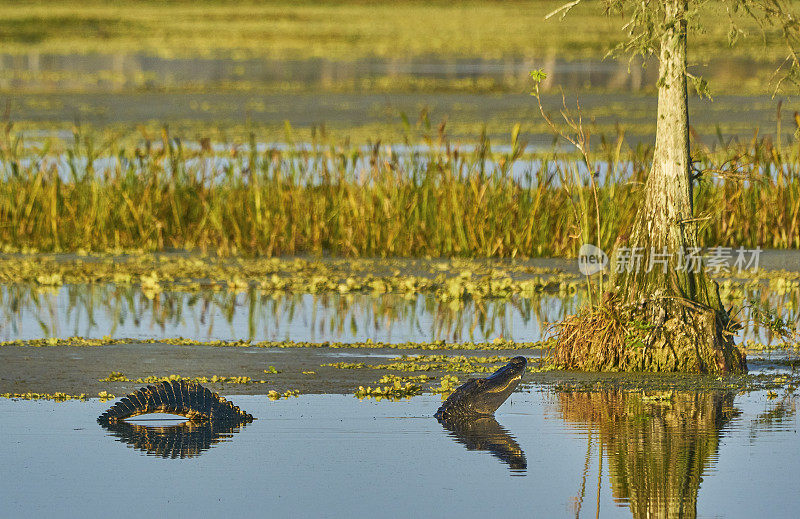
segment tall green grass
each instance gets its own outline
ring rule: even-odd
[[[112,139],[106,142],[78,133],[67,147],[47,144],[30,150],[19,136],[7,130],[1,142],[2,178],[0,185],[0,248],[4,251],[35,250],[42,251],[199,250],[223,254],[274,255],[322,253],[349,256],[447,256],[520,257],[573,255],[581,245],[580,235],[608,250],[633,220],[651,155],[649,147],[626,148],[621,141],[600,141],[591,157],[592,168],[602,172],[597,187],[598,212],[583,160],[565,151],[528,155],[515,136],[510,145],[493,148],[485,137],[470,145],[452,145],[443,133],[422,141],[423,147],[318,143],[261,148],[253,136],[250,145],[213,150],[210,141],[190,146],[164,132],[160,139],[143,139],[138,146],[122,146]],[[699,169],[704,171],[695,190],[697,217],[706,218],[700,239],[704,245],[800,248],[800,141],[777,146],[762,137],[748,143],[695,149]]]

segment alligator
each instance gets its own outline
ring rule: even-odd
[[[124,397],[99,417],[98,422],[123,442],[153,455],[174,458],[192,457],[198,455],[237,430],[242,425],[252,422],[255,418],[225,399],[198,384],[185,381],[166,381],[159,384],[144,387]],[[485,379],[471,379],[454,391],[433,416],[469,449],[489,450],[513,469],[524,469],[526,465],[524,454],[517,444],[492,417],[496,409],[507,399],[517,386],[526,366],[526,358],[518,356]],[[184,424],[168,427],[148,427],[127,422],[128,418],[149,413],[167,413],[183,416],[189,420]]]
[[[172,381],[144,387],[123,398],[99,417],[98,422],[121,442],[150,455],[166,458],[186,458],[198,456],[218,442],[225,441],[242,426],[253,421],[253,417],[223,398],[198,384],[184,381]],[[517,386],[526,366],[525,357],[515,358],[485,379],[471,379],[455,390],[434,415],[454,439],[470,450],[487,450],[515,471],[524,471],[527,465],[524,453],[514,439],[491,415],[504,402]],[[188,422],[168,427],[151,427],[128,422],[127,418],[150,413],[169,413],[188,417]]]
[[[241,410],[231,402],[196,383],[172,380],[142,388],[126,396],[96,419],[102,425],[119,422],[138,415],[154,413],[167,413],[183,416],[191,421],[199,423],[208,422],[249,423],[254,420],[253,416]]]
[[[97,419],[100,424],[116,423],[138,415],[153,413],[167,413],[183,416],[193,422],[224,422],[249,423],[254,420],[253,416],[241,410],[231,402],[196,383],[172,380],[142,388],[124,397]],[[437,411],[434,416],[440,421],[456,417],[483,416],[493,415],[496,410],[507,399],[517,386],[525,370],[527,362],[524,357],[518,356],[486,378],[480,379],[471,379],[456,389],[446,400]]]
[[[441,422],[459,417],[472,416],[491,416],[502,405],[516,388],[525,370],[527,363],[525,357],[517,356],[504,366],[500,368],[488,377],[480,379],[471,379],[456,389],[446,400],[437,411],[434,416]]]

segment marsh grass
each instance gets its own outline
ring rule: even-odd
[[[627,147],[621,138],[599,139],[589,159],[559,150],[530,154],[515,129],[509,144],[495,148],[485,136],[468,145],[451,143],[443,125],[399,145],[333,143],[318,133],[310,143],[296,143],[288,126],[285,145],[260,145],[253,134],[246,145],[221,146],[205,139],[189,144],[163,130],[160,136],[145,133],[136,145],[122,145],[113,138],[75,132],[71,140],[28,143],[8,126],[0,141],[0,246],[4,252],[45,251],[199,250],[206,252],[268,256],[300,254],[329,254],[347,256],[453,256],[498,257],[573,256],[584,240],[608,249],[630,227],[652,151],[648,146]],[[699,180],[695,201],[698,217],[704,219],[700,242],[712,246],[800,248],[800,140],[778,145],[758,136],[745,143],[721,143],[713,147],[694,147]],[[591,206],[576,223],[573,208]],[[592,167],[596,185],[588,183],[587,167]],[[562,183],[565,178],[585,180],[572,182],[567,190]]]
[[[566,19],[545,21],[545,15],[563,4],[563,0],[548,0],[501,2],[457,2],[405,0],[398,2],[365,2],[361,0],[282,2],[233,2],[222,0],[191,2],[162,2],[110,3],[102,0],[37,2],[2,0],[0,4],[0,28],[5,52],[26,53],[32,51],[51,53],[131,52],[167,56],[231,54],[244,57],[263,56],[297,59],[321,57],[355,58],[367,56],[396,56],[399,48],[407,55],[424,56],[536,57],[557,54],[572,58],[600,58],[623,37],[622,20],[604,15],[603,10],[588,6],[574,9]],[[726,24],[710,25],[692,45],[698,54],[691,59],[707,59],[732,53],[756,56],[771,62],[785,58],[779,35],[768,32],[763,42],[758,37],[730,49]],[[721,2],[706,2],[702,16],[727,16]],[[758,31],[754,23],[741,29]]]

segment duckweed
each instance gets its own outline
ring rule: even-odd
[[[101,402],[105,402],[112,399],[116,398],[115,395],[111,394],[104,390],[98,393],[98,397],[99,397]]]
[[[282,393],[280,393],[274,390],[270,390],[266,396],[271,400],[277,400],[282,398],[287,399],[291,397],[296,397],[300,395],[300,390],[288,390]]]
[[[250,384],[252,383],[263,384],[267,382],[264,380],[254,380],[246,376],[221,376],[215,375],[211,376],[185,377],[175,374],[164,376],[150,376],[142,378],[130,379],[121,372],[112,372],[109,376],[104,379],[98,379],[102,382],[133,382],[143,384],[149,384],[158,383],[166,381],[178,381],[182,380],[192,382],[204,384],[213,383],[238,384]]]
[[[425,389],[420,384],[436,378],[428,375],[408,376],[399,376],[391,374],[381,377],[377,384],[391,384],[373,387],[369,386],[365,388],[360,386],[354,395],[360,399],[367,398],[398,400],[426,392],[436,394],[442,394],[444,398],[460,385],[458,377],[451,375],[445,375],[441,377],[438,385],[433,385]]]
[[[761,343],[752,339],[747,339],[744,344],[744,347],[748,350],[752,352],[777,351],[784,351],[789,350],[800,351],[800,342],[786,342],[784,341],[767,344]]]
[[[195,292],[204,288],[218,289],[225,288],[233,292],[255,291],[266,294],[277,292],[309,293],[336,292],[342,294],[360,292],[409,294],[432,293],[443,302],[470,298],[475,299],[502,298],[515,294],[530,295],[544,291],[573,291],[582,282],[577,276],[552,269],[534,267],[520,263],[496,260],[456,260],[434,263],[417,260],[320,260],[261,258],[190,256],[162,254],[102,255],[76,258],[68,256],[36,254],[27,256],[0,257],[0,283],[29,283],[44,287],[81,283],[104,283],[139,284],[146,297],[153,298],[164,290]]]
[[[103,379],[99,379],[99,381],[104,382],[122,382],[131,381],[121,372],[111,372],[107,378]]]
[[[502,356],[480,357],[472,357],[461,355],[452,356],[440,355],[402,355],[402,356],[389,359],[393,361],[387,364],[374,364],[339,362],[323,364],[323,366],[341,369],[380,369],[409,372],[428,371],[446,371],[472,373],[486,373],[496,371],[498,363],[504,363],[509,361],[510,357]]]
[[[367,398],[375,398],[379,400],[380,398],[396,399],[407,398],[422,393],[422,387],[412,382],[407,382],[404,384],[399,380],[395,380],[392,385],[386,386],[380,386],[373,388],[369,386],[366,388],[360,385],[354,396],[360,399]]]
[[[51,393],[37,393],[29,392],[27,393],[0,393],[0,398],[3,398],[19,400],[50,400],[58,402],[62,402],[70,400],[87,400],[87,395],[83,393],[76,395],[72,395],[61,392]],[[113,398],[112,394],[109,398]],[[101,395],[102,398],[105,398]]]
[[[662,401],[671,401],[674,396],[674,392],[658,392],[651,394],[641,394],[641,401],[651,401],[655,402]]]
[[[344,349],[360,348],[381,349],[449,350],[474,350],[479,351],[533,349],[543,349],[549,346],[549,341],[527,342],[516,342],[504,340],[482,343],[448,343],[444,341],[393,343],[374,342],[370,340],[362,342],[324,342],[320,343],[288,340],[282,341],[259,341],[239,340],[235,341],[213,340],[204,341],[180,337],[155,339],[125,338],[112,338],[107,336],[100,339],[79,337],[0,341],[0,347],[54,347],[59,346],[82,347],[95,347],[122,344],[167,344],[177,346],[251,347],[262,348],[321,348]]]
[[[532,342],[519,342],[498,338],[490,342],[477,343],[473,342],[454,342],[450,343],[443,341],[394,343],[375,342],[369,339],[362,342],[313,342],[286,340],[282,341],[218,340],[199,340],[180,337],[152,339],[132,338],[114,338],[107,336],[100,339],[77,337],[57,338],[53,337],[38,339],[0,341],[0,347],[98,347],[108,345],[131,344],[167,344],[177,346],[251,347],[260,348],[320,348],[343,349],[388,349],[490,351],[537,349],[547,350],[552,344],[551,339]],[[751,352],[776,351],[800,351],[800,341],[783,341],[766,344],[748,338],[743,344],[744,348]],[[553,368],[545,366],[539,369],[529,367],[529,371],[534,372],[547,371]],[[498,359],[506,359],[509,357],[498,357]]]
[[[390,383],[395,384],[393,383],[397,381],[402,382],[426,382],[434,377],[428,375],[408,376],[400,376],[392,374],[389,374],[382,377],[378,382],[382,384]]]
[[[444,396],[448,395],[460,385],[458,377],[454,375],[444,375],[441,379],[438,386],[431,387],[430,390],[433,393],[439,393]]]

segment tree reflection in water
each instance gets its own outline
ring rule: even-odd
[[[709,471],[717,456],[721,429],[738,413],[733,406],[734,393],[720,392],[674,392],[649,396],[639,393],[612,390],[603,392],[566,392],[557,394],[558,409],[565,420],[588,426],[599,435],[602,449],[605,453],[614,499],[621,504],[628,504],[634,518],[696,518],[697,497],[703,475]],[[579,514],[582,495],[577,508]]]

